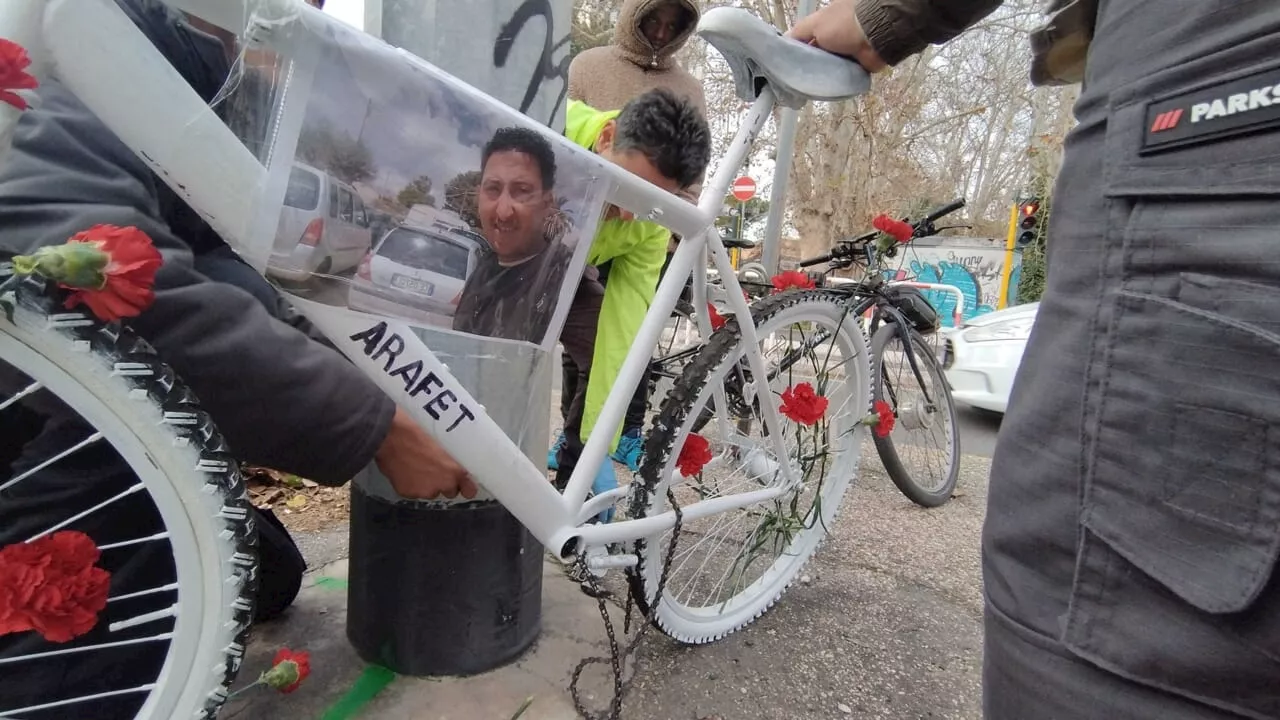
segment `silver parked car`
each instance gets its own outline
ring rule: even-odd
[[[378,242],[361,263],[351,284],[348,304],[353,309],[375,314],[399,316],[434,325],[449,325],[456,309],[456,303],[467,277],[473,272],[486,245],[482,237],[464,228],[438,222],[425,226],[403,224],[391,230]]]
[[[295,163],[292,169],[267,270],[268,276],[292,282],[303,282],[313,274],[336,274],[355,268],[368,251],[372,241],[369,216],[364,203],[353,188],[325,172],[301,163]]]

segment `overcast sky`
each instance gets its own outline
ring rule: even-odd
[[[325,12],[359,29],[363,29],[364,11],[364,0],[327,0],[325,4]]]

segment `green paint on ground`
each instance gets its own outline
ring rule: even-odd
[[[340,591],[348,589],[348,581],[344,579],[325,576],[317,578],[315,585],[328,590]]]
[[[327,709],[320,720],[349,720],[356,717],[357,713],[396,678],[396,674],[387,668],[372,665],[367,667],[345,695]]]

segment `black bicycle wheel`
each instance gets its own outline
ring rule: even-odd
[[[693,306],[682,300],[677,305],[672,314],[673,325],[665,330],[649,366],[649,407],[656,410],[683,374],[688,363],[698,356],[704,346],[699,335],[694,344],[682,344],[678,338],[686,336],[688,330],[696,332],[696,320]],[[744,408],[738,389],[745,381],[743,376],[746,371],[742,369],[734,376],[726,380],[726,390],[731,412],[739,418],[739,424],[750,423],[750,408]],[[714,403],[703,410],[695,421],[694,432],[698,432],[715,416]]]
[[[945,504],[951,497],[958,479],[960,460],[960,443],[954,402],[932,345],[918,332],[910,328],[901,328],[895,323],[886,323],[875,334],[871,342],[873,364],[873,400],[887,402],[895,415],[894,427],[886,437],[873,433],[873,439],[879,455],[891,479],[903,494],[918,505],[930,508]],[[913,371],[904,348],[904,339],[909,342],[920,376]],[[925,389],[920,384],[921,377],[926,382]]]

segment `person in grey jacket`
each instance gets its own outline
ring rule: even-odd
[[[403,496],[412,497],[456,496],[460,489],[474,489],[464,471],[410,421],[376,386],[338,354],[278,320],[249,293],[228,283],[213,283],[193,269],[193,259],[226,246],[211,228],[56,80],[47,80],[40,89],[41,104],[22,115],[12,147],[0,167],[0,249],[9,254],[26,253],[41,245],[59,243],[88,226],[102,223],[137,227],[149,235],[165,258],[157,277],[155,304],[130,323],[199,396],[240,458],[332,484],[341,484],[375,458]],[[155,0],[116,0],[125,11],[201,95],[211,100],[229,72],[221,44]]]
[[[985,599],[984,710],[996,720],[1172,720],[1280,717],[1280,419],[1280,161],[1280,4],[1270,0],[1052,0],[1046,24],[1032,35],[1034,82],[1084,81],[1048,221],[1048,282],[1021,366],[993,461],[983,545]],[[999,0],[835,0],[795,26],[790,36],[854,58],[870,71],[899,63],[928,44],[944,42],[995,9]]]
[[[372,382],[338,353],[273,315],[269,284],[224,262],[239,262],[210,227],[55,79],[45,78],[39,90],[40,104],[22,114],[11,150],[0,162],[0,250],[6,257],[60,242],[95,224],[135,226],[149,235],[165,259],[156,277],[155,303],[129,323],[200,398],[238,459],[335,485],[344,483],[374,461],[403,497],[475,496],[476,488],[465,472]],[[67,457],[11,490],[0,501],[0,546],[22,540],[83,508],[76,503],[109,487],[127,487],[137,481],[114,453],[90,450]],[[150,643],[120,651],[61,655],[46,661],[8,666],[0,690],[0,709],[153,682],[163,644]],[[227,52],[222,42],[155,0],[117,0],[118,4],[180,74],[207,100],[212,99],[228,75]],[[61,451],[84,438],[71,418],[35,418],[25,415],[0,433],[0,449],[13,468],[51,447]],[[282,611],[295,594],[302,569],[277,565],[264,542],[258,597],[259,619]],[[159,587],[174,572],[167,553],[134,552],[112,577],[114,586]],[[152,521],[149,508],[121,503],[91,518],[103,533],[135,530]],[[137,698],[129,696],[76,706],[76,718],[132,718]],[[0,637],[0,657],[21,655],[25,637]],[[216,282],[200,272],[212,259],[225,270]]]

